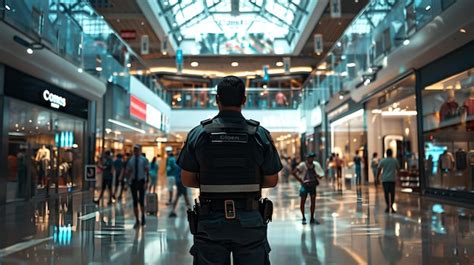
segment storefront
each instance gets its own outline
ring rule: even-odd
[[[88,119],[89,101],[63,89],[40,80],[14,69],[5,66],[2,102],[3,108],[1,156],[0,160],[6,160],[6,170],[2,168],[0,178],[6,180],[4,193],[0,189],[0,201],[9,202],[19,200],[25,200],[37,195],[77,190],[81,190],[84,185],[84,167],[89,158],[88,132],[94,128],[88,128]]]
[[[398,184],[402,192],[419,192],[421,187],[420,176],[418,162],[419,155],[418,144],[417,111],[415,89],[416,84],[415,74],[412,73],[391,85],[387,86],[380,92],[371,97],[366,103],[367,121],[367,131],[369,162],[370,166],[373,160],[379,161],[384,157],[387,149],[391,149],[400,165],[399,179]],[[374,176],[376,173],[376,168],[372,168],[368,171],[370,182],[374,181]],[[376,152],[377,154],[376,158],[373,157]]]
[[[474,41],[419,70],[420,79],[419,83],[420,89],[419,93],[422,112],[419,123],[422,130],[420,137],[420,148],[423,152],[422,161],[424,165],[424,188],[425,193],[445,196],[471,202],[474,200],[474,61],[470,55],[474,54]]]
[[[114,154],[125,153],[131,153],[134,144],[142,144],[143,150],[149,160],[158,155],[163,155],[165,146],[161,143],[168,141],[169,123],[169,115],[170,109],[166,104],[162,105],[159,104],[160,98],[152,92],[133,76],[131,79],[131,90],[127,91],[119,86],[110,84],[107,90],[103,104],[104,108],[103,121],[104,134],[100,138],[96,154],[98,157],[102,154],[104,150],[111,150]]]
[[[350,101],[328,113],[327,118],[328,118],[329,130],[330,149],[327,155],[333,154],[340,157],[343,162],[343,177],[347,179],[353,178],[355,174],[354,158],[357,154],[362,157],[362,179],[367,181],[367,168],[365,164],[367,160],[367,130],[365,112],[361,104],[358,104]]]

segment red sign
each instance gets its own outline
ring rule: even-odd
[[[125,40],[135,40],[137,36],[136,31],[134,30],[121,30],[120,33],[120,37]]]
[[[130,112],[131,116],[135,117],[141,120],[146,121],[146,104],[140,100],[136,97],[132,95],[130,97]]]

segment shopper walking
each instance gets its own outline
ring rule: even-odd
[[[173,202],[172,209],[170,214],[169,217],[174,218],[172,217],[177,217],[176,210],[177,205],[180,197],[182,196],[188,209],[191,208],[190,200],[189,200],[187,188],[184,186],[181,180],[181,169],[177,164],[176,166],[176,170],[175,177],[177,190],[175,198]]]
[[[379,185],[379,180],[377,172],[379,163],[378,154],[377,152],[374,152],[372,156],[371,163],[371,167],[374,178],[374,185],[377,186]]]
[[[356,181],[356,185],[360,186],[361,184],[362,160],[361,156],[359,156],[359,150],[357,150],[353,159],[355,171]]]
[[[146,187],[149,182],[149,170],[148,161],[141,153],[141,145],[135,145],[133,149],[133,156],[129,160],[127,164],[127,175],[130,181],[130,186],[132,194],[134,212],[136,221],[134,228],[138,228],[140,224],[139,214],[141,211],[141,224],[143,227],[146,223],[145,218],[145,211],[144,204]]]
[[[386,152],[386,158],[380,161],[378,168],[377,177],[378,178],[381,176],[384,192],[385,199],[387,207],[385,211],[387,214],[391,209],[392,213],[395,213],[393,206],[395,199],[395,183],[397,174],[400,167],[398,162],[393,156],[393,152],[390,148]]]
[[[280,176],[282,180],[283,183],[288,183],[289,181],[289,177],[291,173],[291,166],[288,158],[286,157],[282,157],[281,159],[281,163],[283,167],[283,168],[280,172]]]
[[[329,157],[326,162],[327,168],[327,176],[330,182],[332,183],[336,183],[336,166],[335,155],[333,152]]]
[[[340,157],[338,153],[337,152],[335,158],[336,172],[336,176],[337,188],[341,190],[342,190],[342,171],[343,161]]]
[[[156,187],[159,169],[159,166],[157,162],[157,158],[155,155],[152,160],[150,164],[150,176],[151,182],[149,186],[149,192],[152,193],[156,193]]]
[[[125,166],[123,158],[123,155],[119,153],[116,158],[114,162],[113,161],[115,176],[115,185],[114,198],[119,200],[120,201],[122,197],[121,198],[124,189],[125,183],[124,178],[125,170]],[[120,186],[120,191],[119,189]]]
[[[176,160],[173,153],[169,151],[166,163],[167,181],[167,186],[169,194],[169,199],[167,203],[167,205],[171,205],[172,204],[173,196],[173,190],[175,185],[176,179],[175,181],[176,167]]]
[[[324,176],[324,171],[319,163],[315,159],[316,155],[313,153],[309,153],[307,156],[306,161],[301,162],[296,168],[293,173],[295,177],[301,184],[300,191],[299,191],[301,200],[300,201],[300,208],[302,215],[302,223],[303,225],[307,224],[305,216],[305,204],[308,194],[310,195],[311,204],[310,209],[310,224],[321,224],[314,218],[315,206],[316,192],[316,188],[319,184],[319,180]]]
[[[113,201],[113,190],[112,186],[113,178],[114,174],[113,173],[114,170],[112,156],[110,151],[106,151],[103,158],[101,163],[100,166],[102,170],[102,184],[101,191],[99,197],[94,201],[97,205],[98,204],[102,198],[104,194],[104,192],[108,187],[109,195],[109,203],[110,205]]]

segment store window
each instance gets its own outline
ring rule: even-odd
[[[427,186],[431,188],[446,189],[457,191],[473,192],[474,166],[474,68],[470,69],[431,85],[425,87],[422,93],[423,112],[425,163],[425,173]]]
[[[28,196],[49,192],[51,188],[59,192],[68,190],[81,189],[82,183],[84,163],[84,135],[85,121],[74,117],[21,101],[13,99],[7,99],[7,111],[9,116],[8,131],[8,174],[7,201],[11,201],[28,198]]]
[[[414,74],[405,78],[396,84],[386,89],[382,92],[376,95],[367,103],[368,153],[370,160],[370,165],[377,165],[371,161],[376,162],[383,158],[387,149],[392,149],[394,156],[399,162],[401,169],[399,173],[399,180],[400,190],[406,192],[419,192],[421,188],[418,160],[419,156],[418,143],[417,112],[415,90],[415,77]],[[369,169],[369,174],[373,180],[377,170],[376,167]],[[378,154],[374,160],[374,153]]]
[[[343,176],[346,178],[352,178],[355,174],[354,158],[357,152],[360,157],[365,153],[367,141],[367,133],[365,121],[365,111],[362,109],[341,118],[330,123],[331,141],[331,153],[338,155],[343,161]],[[362,179],[366,179],[364,175]]]

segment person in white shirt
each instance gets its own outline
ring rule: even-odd
[[[310,224],[321,224],[314,218],[315,206],[316,192],[316,188],[319,184],[319,180],[324,176],[324,171],[319,163],[314,160],[316,156],[315,153],[310,152],[307,156],[306,161],[301,162],[295,169],[293,172],[293,174],[297,180],[301,183],[300,194],[300,208],[302,215],[302,224],[305,225],[306,224],[305,211],[305,205],[306,199],[309,193],[311,199],[310,216]]]

